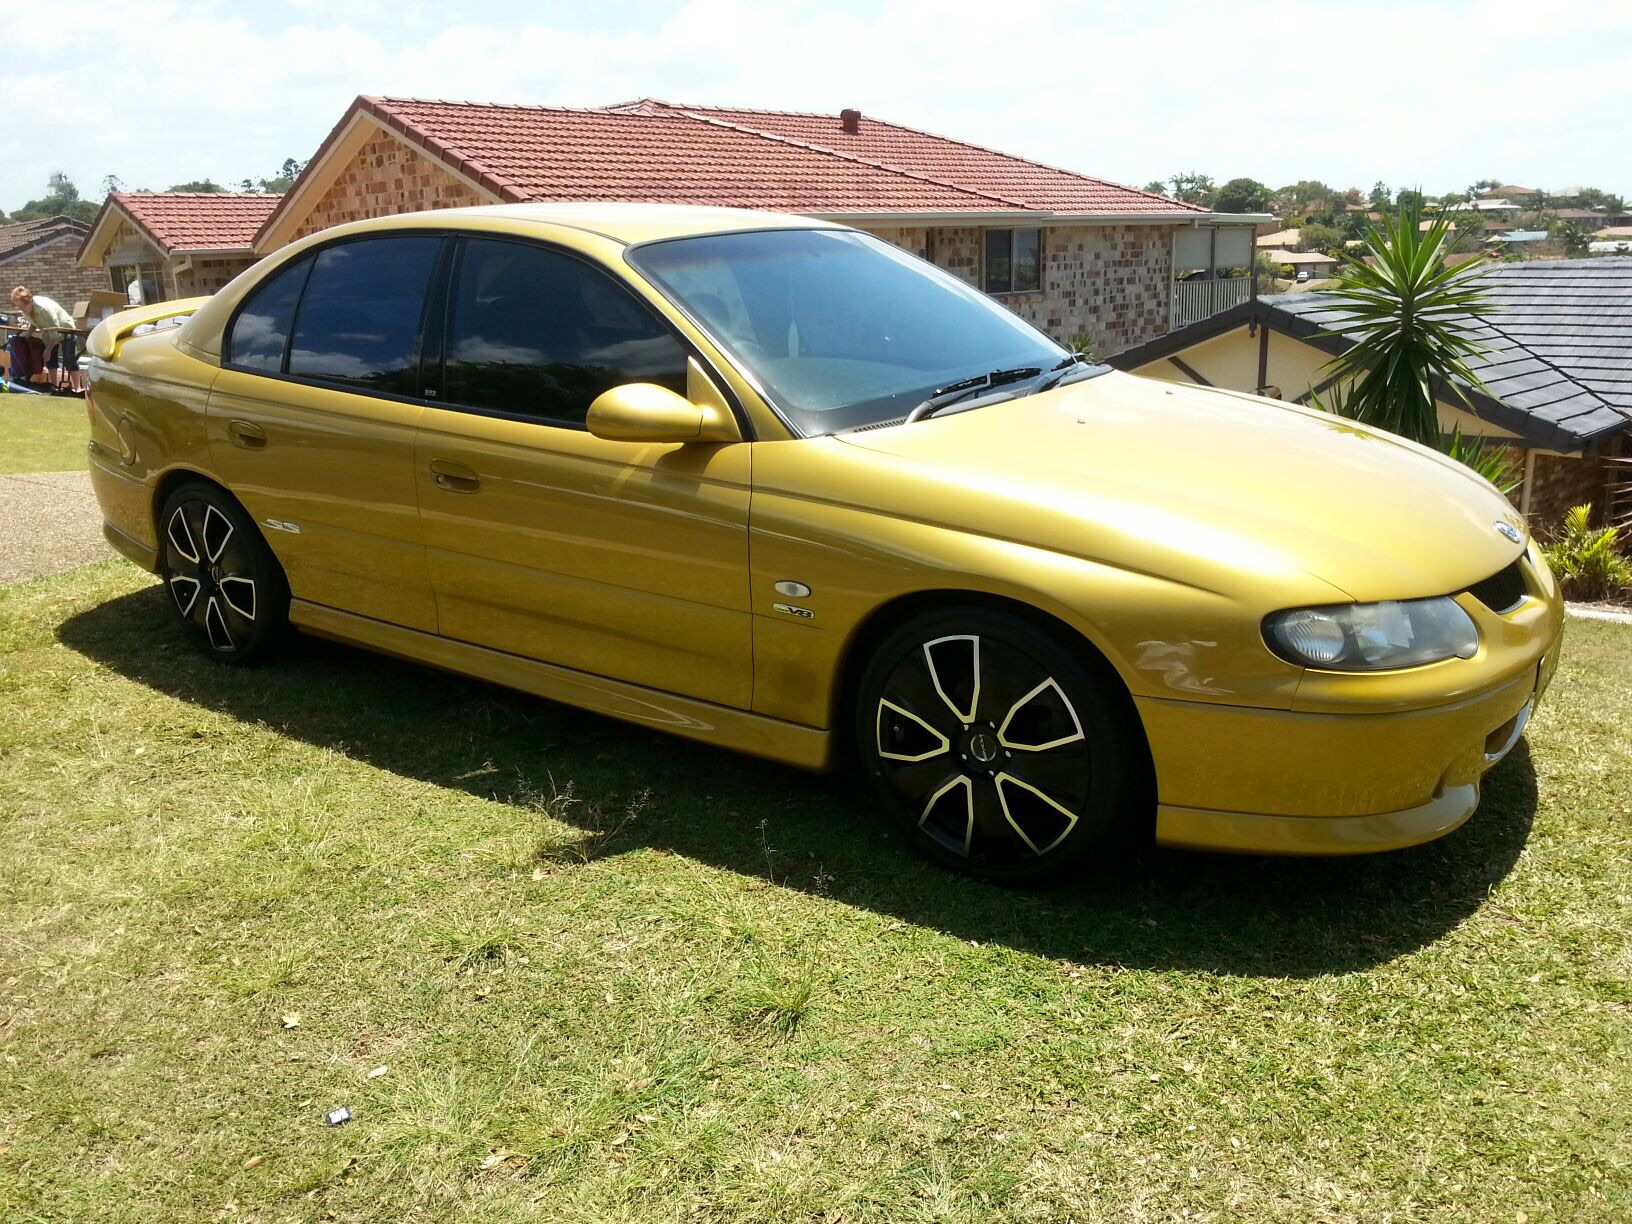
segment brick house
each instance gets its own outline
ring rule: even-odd
[[[86,300],[92,290],[107,288],[107,277],[78,266],[77,254],[88,228],[83,222],[67,217],[60,216],[0,225],[0,303],[14,286],[25,286],[56,301],[72,313],[77,302]],[[9,305],[1,304],[0,310],[9,310]]]
[[[1632,326],[1632,257],[1492,263],[1477,277],[1489,307],[1461,318],[1483,350],[1468,363],[1483,385],[1464,389],[1473,411],[1451,388],[1438,388],[1439,427],[1513,448],[1522,464],[1523,482],[1512,494],[1516,506],[1542,529],[1554,526],[1570,506],[1591,502],[1603,517],[1628,518],[1632,505]],[[1334,387],[1328,362],[1353,342],[1329,329],[1345,317],[1326,294],[1316,292],[1259,298],[1116,354],[1110,364],[1146,377],[1257,393],[1304,403]]]
[[[79,248],[78,265],[98,276],[98,287],[125,291],[133,280],[142,279],[148,301],[163,301],[215,292],[257,260],[251,244],[256,233],[272,212],[281,197],[267,194],[209,193],[118,193],[110,194]]]
[[[648,99],[601,108],[534,107],[362,97],[354,102],[253,238],[255,254],[266,254],[299,237],[341,222],[411,211],[509,202],[611,200],[735,206],[802,213],[855,225],[910,250],[978,286],[1063,342],[1085,337],[1102,356],[1169,331],[1181,295],[1189,318],[1248,299],[1251,276],[1226,277],[1226,268],[1250,269],[1254,216],[1226,217],[1146,192],[861,115],[854,110],[828,115],[676,105]]]

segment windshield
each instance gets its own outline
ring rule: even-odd
[[[874,236],[844,230],[768,230],[663,240],[632,249],[629,261],[706,329],[805,435],[822,434],[898,419],[941,387],[989,372],[1028,366],[1051,370],[1066,352],[1026,322],[962,281]]]

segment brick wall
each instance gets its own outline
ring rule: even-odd
[[[493,202],[418,153],[403,141],[381,134],[370,139],[335,180],[300,225],[294,237],[301,237],[343,222],[407,212],[485,204]]]
[[[195,258],[188,269],[180,269],[181,259],[172,259],[169,271],[169,279],[175,290],[174,296],[180,298],[212,294],[221,289],[240,273],[256,262],[255,256]]]
[[[76,261],[80,240],[78,235],[70,235],[24,252],[0,264],[0,299],[4,299],[19,284],[56,301],[71,313],[77,302],[87,299],[91,290],[111,288],[107,269],[84,269],[77,266]],[[0,308],[10,310],[9,304]]]
[[[1567,511],[1575,505],[1592,504],[1595,520],[1601,511],[1609,469],[1601,457],[1569,457],[1537,453],[1534,467],[1534,484],[1531,492],[1530,521],[1533,529],[1544,538],[1553,534]]]
[[[1086,333],[1097,355],[1103,358],[1169,331],[1171,228],[1160,226],[1116,225],[1042,227],[1043,260],[1042,288],[1037,292],[995,295],[997,300],[1060,342],[1067,344]],[[976,227],[943,228],[873,227],[868,231],[926,258],[979,288],[985,231]]]

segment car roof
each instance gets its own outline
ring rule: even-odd
[[[542,227],[572,228],[631,245],[660,239],[729,232],[780,229],[843,228],[831,222],[794,214],[722,207],[615,202],[578,202],[574,203],[523,203],[438,210],[430,214],[409,214],[417,220],[423,219],[457,228],[461,217],[494,220],[513,224],[517,233],[535,232]],[[347,228],[353,230],[402,224],[404,216],[380,218]]]

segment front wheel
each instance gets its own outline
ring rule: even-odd
[[[218,661],[234,664],[250,663],[265,657],[287,626],[289,593],[283,572],[255,525],[236,500],[219,487],[202,481],[187,481],[170,494],[160,512],[161,573],[174,608],[195,639]]]
[[[1014,614],[974,607],[922,615],[899,628],[880,645],[860,681],[855,733],[864,772],[914,843],[933,860],[968,874],[1016,884],[1056,876],[1117,840],[1137,823],[1130,813],[1137,760],[1129,717],[1105,693],[1106,681],[1084,662],[1081,643],[1072,645]]]

